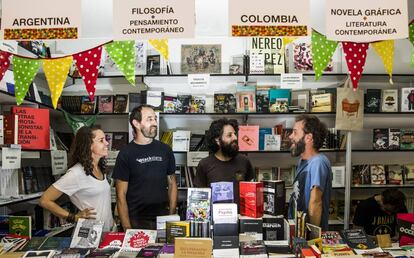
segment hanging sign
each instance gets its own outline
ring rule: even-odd
[[[2,164],[1,168],[4,169],[17,169],[21,168],[21,148],[19,147],[17,148],[2,148],[1,151],[1,156]]]
[[[246,36],[308,36],[308,26],[310,22],[310,0],[295,0],[285,1],[263,0],[249,1],[229,0],[229,25],[230,35],[235,37]]]
[[[407,0],[362,0],[330,0],[326,2],[326,34],[328,39],[337,41],[360,42],[368,42],[384,40],[408,38],[408,22]]]
[[[303,87],[303,74],[299,73],[282,73],[280,78],[281,80],[281,88],[286,89],[302,89]]]
[[[81,0],[38,0],[34,1],[22,0],[2,0],[2,13],[1,28],[4,33],[4,40],[27,40],[50,39],[76,39],[80,36],[81,18]]]
[[[188,74],[188,85],[189,85],[191,90],[207,90],[210,83],[210,74]]]
[[[63,150],[55,150],[51,151],[51,156],[52,174],[54,175],[58,175],[66,173],[67,167],[67,152]]]
[[[115,40],[157,39],[168,38],[190,38],[194,37],[195,23],[195,4],[194,0],[160,0],[156,1],[148,0],[141,0],[138,2],[135,0],[118,0],[113,2],[113,35]]]

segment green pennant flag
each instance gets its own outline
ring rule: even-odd
[[[414,45],[414,23],[412,24],[410,24],[409,27],[409,38],[410,42]]]
[[[77,130],[82,127],[85,126],[90,126],[94,124],[95,124],[98,113],[92,116],[76,116],[71,114],[67,112],[62,109],[64,116],[65,119],[67,123],[71,128],[74,134],[76,134]]]
[[[338,42],[333,41],[329,40],[323,35],[315,31],[312,31],[311,48],[312,58],[313,62],[313,66],[315,73],[315,79],[318,80],[321,76],[324,70],[327,66],[330,61],[333,54],[337,48]]]
[[[411,61],[411,66],[414,67],[414,49],[412,50]]]
[[[105,49],[108,53],[110,57],[116,64],[119,70],[121,70],[124,75],[129,82],[133,85],[135,85],[135,65],[136,61],[135,54],[135,41],[115,41],[106,45],[105,44]]]
[[[16,102],[19,106],[23,102],[30,85],[32,82],[41,64],[41,61],[36,59],[20,58],[22,57],[13,56],[13,71],[15,83],[15,92]]]

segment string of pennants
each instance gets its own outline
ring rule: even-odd
[[[53,107],[56,108],[69,72],[72,62],[74,62],[84,82],[89,97],[93,102],[95,93],[99,67],[102,53],[103,47],[112,60],[117,66],[131,85],[135,85],[135,41],[112,41],[72,55],[56,58],[47,58],[37,59],[24,57],[0,50],[0,80],[2,80],[11,63],[13,63],[13,71],[15,83],[15,94],[16,102],[19,106],[23,102],[30,85],[34,79],[41,65],[42,65],[50,90]],[[169,55],[168,50],[168,39],[155,39],[148,42],[167,60]]]
[[[135,52],[134,41],[112,41],[87,50],[68,56],[58,58],[40,59],[28,58],[16,55],[0,50],[0,80],[2,80],[5,73],[8,69],[12,59],[15,84],[15,92],[16,102],[19,106],[22,103],[31,83],[34,79],[37,72],[42,64],[50,90],[53,107],[56,108],[71,66],[74,61],[83,80],[89,97],[93,102],[96,89],[96,85],[102,52],[103,47],[131,85],[135,85]],[[382,60],[385,70],[390,77],[390,83],[392,84],[393,59],[394,55],[394,40],[386,40],[382,41],[366,43],[345,42],[341,42],[343,49],[349,75],[354,89],[357,89],[359,81],[363,72],[369,45],[371,45]],[[337,48],[339,42],[329,40],[323,35],[313,29],[311,37],[311,50],[315,75],[315,79],[319,80]],[[168,39],[155,39],[148,41],[167,61],[169,57],[168,46]],[[409,40],[414,45],[414,23],[409,24]],[[285,46],[295,40],[297,37],[284,37],[283,42]],[[414,68],[414,48],[411,57],[411,64]]]

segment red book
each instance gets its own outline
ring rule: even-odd
[[[313,252],[310,248],[302,248],[301,253],[301,258],[316,258],[316,257]]]
[[[106,232],[108,233],[104,233],[102,240],[99,246],[100,249],[105,248],[109,248],[120,249],[124,240],[125,234],[125,232]]]
[[[20,144],[23,149],[50,150],[50,125],[49,110],[45,109],[26,107],[13,106],[11,112],[18,115],[18,144]]]
[[[262,217],[264,212],[263,199],[263,182],[240,182],[240,214],[243,215],[255,218]]]
[[[413,231],[414,225],[414,213],[404,213],[400,214],[397,214],[397,221],[399,237],[399,245],[402,246],[410,245],[414,245],[414,229]]]
[[[313,253],[316,258],[321,258],[321,254],[322,254],[321,252],[316,245],[310,245],[309,247]]]
[[[18,142],[18,119],[17,115],[13,114],[8,114],[4,115],[4,144],[17,144]]]
[[[258,125],[246,126],[248,125],[244,126],[239,126],[238,136],[238,140],[239,150],[242,151],[258,151],[259,149],[259,127]]]

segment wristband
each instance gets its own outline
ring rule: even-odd
[[[66,221],[70,223],[74,223],[75,221],[75,214],[70,212],[69,211],[68,217],[67,215]]]

